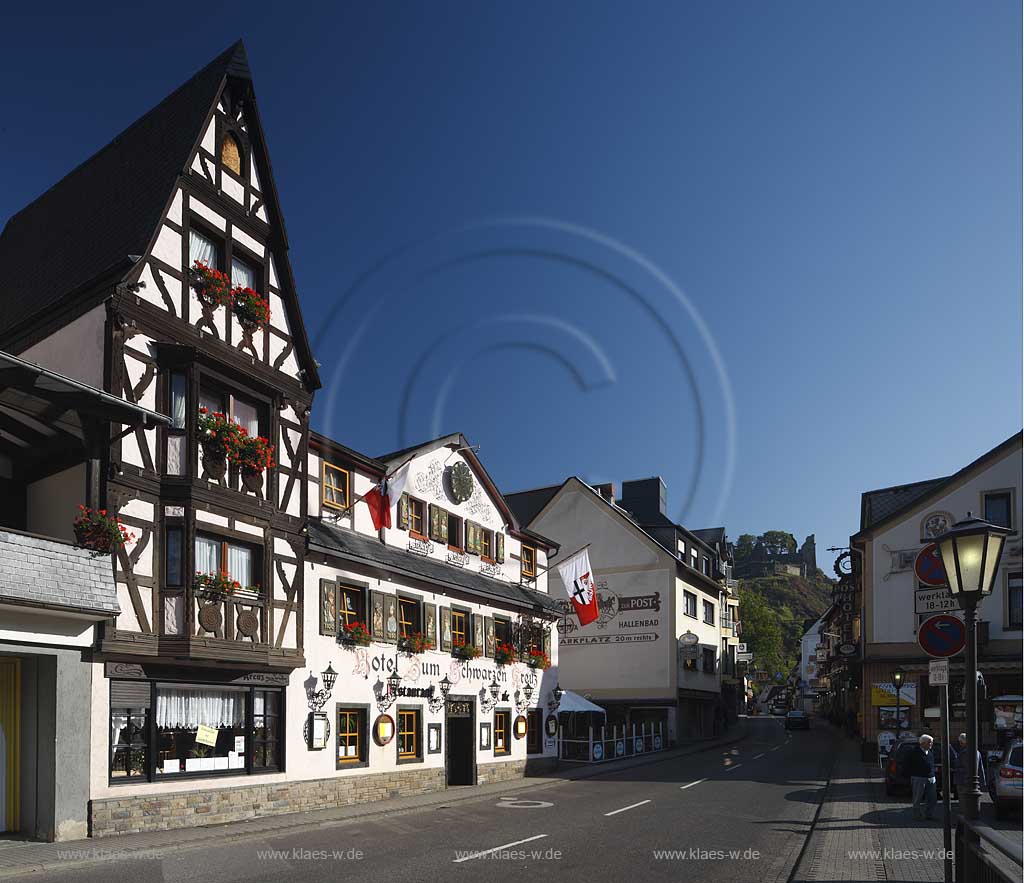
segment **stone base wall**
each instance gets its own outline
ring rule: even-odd
[[[523,778],[525,774],[526,760],[510,761],[477,764],[477,784],[482,785]]]
[[[238,821],[252,818],[325,809],[441,790],[446,787],[444,768],[431,768],[374,773],[325,779],[261,784],[253,783],[237,787],[175,792],[157,795],[138,795],[90,801],[89,824],[91,837],[100,837],[118,834],[164,830]]]

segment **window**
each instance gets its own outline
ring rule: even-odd
[[[260,590],[259,573],[257,566],[258,554],[254,547],[208,535],[198,534],[195,543],[195,568],[197,573],[214,574],[224,571],[234,580],[239,583],[243,592],[258,594]]]
[[[165,585],[171,587],[179,587],[183,585],[183,528],[178,526],[166,527],[165,534]]]
[[[461,551],[464,549],[462,532],[462,518],[449,512],[447,515],[447,542],[450,549]]]
[[[186,375],[179,373],[171,373],[169,381],[170,416],[173,421],[173,429],[186,429],[187,380]]]
[[[536,551],[534,547],[523,545],[521,548],[521,576],[524,578],[534,578],[536,575]]]
[[[348,471],[325,461],[323,465],[322,486],[322,502],[325,507],[346,511],[349,507],[349,500],[350,476]]]
[[[399,763],[414,761],[421,759],[421,709],[399,708],[398,715],[397,750]]]
[[[698,669],[698,664],[696,659],[685,659],[684,662],[684,670],[696,672]]]
[[[280,747],[281,691],[257,689],[254,693],[253,702],[253,747],[252,752],[254,769],[267,770],[279,769],[280,765],[279,751]]]
[[[983,494],[984,514],[985,520],[997,525],[1013,529],[1012,518],[1012,492],[1006,489],[1005,491],[987,492]]]
[[[336,767],[340,768],[366,764],[366,755],[365,751],[366,743],[367,709],[363,707],[337,707],[337,750]]]
[[[191,267],[197,260],[213,269],[217,269],[221,266],[220,248],[217,242],[211,237],[190,226],[189,235],[189,262]]]
[[[710,558],[706,556],[702,556],[702,573],[707,576],[711,576]]]
[[[220,156],[222,165],[239,176],[241,176],[241,149],[238,141],[232,133],[226,133],[223,138],[221,144],[221,152]]]
[[[704,599],[703,604],[703,618],[704,622],[711,625],[715,625],[715,612],[713,603]]]
[[[714,673],[716,669],[716,657],[715,650],[710,648],[702,648],[702,668],[705,673]]]
[[[210,389],[203,389],[200,393],[200,408],[204,407],[210,412],[216,412],[223,413],[236,423],[245,428],[249,435],[260,436],[260,408],[253,402],[232,394]]]
[[[144,779],[149,776],[149,716],[151,701],[151,692],[149,683],[123,682],[111,681],[110,731],[111,735],[109,776],[111,780]]]
[[[543,715],[540,709],[535,708],[527,710],[527,754],[534,754],[542,753],[543,749]]]
[[[416,600],[403,598],[399,598],[399,637],[411,637],[421,631],[421,626],[420,603]]]
[[[493,562],[494,558],[494,532],[485,528],[480,528],[481,544],[481,557],[485,559]]]
[[[507,710],[496,711],[494,715],[494,755],[506,755],[510,753],[511,749],[510,741],[511,737],[511,712]]]
[[[451,626],[452,644],[453,648],[471,644],[470,625],[470,615],[465,611],[453,608],[451,609]]]
[[[494,617],[494,626],[495,640],[496,644],[512,644],[512,632],[511,621],[507,619]]]
[[[1007,630],[1021,630],[1024,626],[1024,607],[1022,607],[1022,572],[1016,572],[1007,574],[1007,605],[1006,626]]]
[[[231,262],[231,279],[232,285],[257,290],[258,286],[255,268],[249,262],[233,256]]]
[[[365,613],[365,596],[364,589],[360,587],[338,584],[338,616],[339,626],[346,627],[355,622],[366,624]]]
[[[684,611],[685,615],[696,618],[697,614],[697,598],[695,594],[684,590],[683,594],[684,604]]]
[[[425,526],[424,521],[424,503],[411,497],[408,499],[409,507],[409,525],[410,533],[421,539],[427,539],[424,530]]]

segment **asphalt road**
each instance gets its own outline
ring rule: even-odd
[[[751,718],[748,738],[734,747],[670,759],[603,776],[518,792],[513,798],[458,802],[449,806],[283,832],[279,837],[253,837],[163,851],[146,858],[133,858],[31,875],[32,883],[189,883],[195,881],[306,883],[355,877],[365,880],[412,881],[466,879],[499,879],[522,875],[600,880],[683,879],[768,883],[787,879],[810,828],[831,765],[835,731],[825,726],[809,731],[784,732],[780,719]]]

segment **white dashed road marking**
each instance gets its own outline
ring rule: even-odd
[[[460,863],[481,857],[497,851],[508,849],[512,847],[548,837],[545,833],[531,837],[519,840],[478,852],[459,858],[453,860],[453,863]]]
[[[604,814],[606,817],[615,815],[619,813],[627,811],[649,803],[652,801],[650,800],[645,800]]]
[[[744,764],[740,763],[733,766],[725,770],[726,772],[730,772],[734,771],[739,768]]]
[[[685,790],[694,786],[702,783],[708,780],[705,778],[700,779],[687,784],[688,785],[681,786],[680,790]]]

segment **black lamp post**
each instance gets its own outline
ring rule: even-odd
[[[960,792],[961,810],[966,819],[978,819],[980,814],[980,793],[977,764],[978,740],[976,608],[982,598],[991,593],[997,574],[1006,536],[1012,532],[1008,529],[974,517],[968,512],[967,518],[955,524],[936,540],[946,573],[949,590],[964,612],[967,650],[965,678],[965,696],[967,708],[967,751],[970,767],[966,785]]]
[[[892,679],[896,689],[896,721],[895,725],[896,731],[896,739],[898,742],[901,725],[900,710],[901,690],[904,678],[904,673],[902,669],[898,668],[892,672]]]

